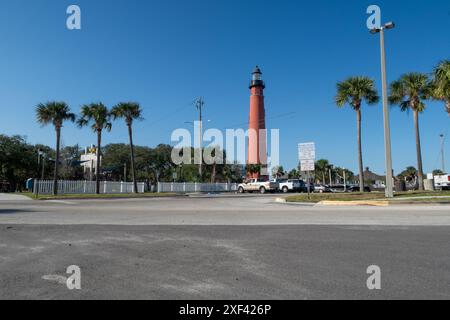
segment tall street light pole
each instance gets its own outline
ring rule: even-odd
[[[205,104],[203,98],[199,98],[196,102],[196,108],[198,109],[199,113],[199,129],[200,129],[199,146],[200,159],[199,168],[199,173],[200,179],[201,179],[203,171],[202,168],[203,158],[202,143],[203,135],[202,116],[202,110]]]
[[[390,125],[389,114],[388,99],[387,86],[386,64],[385,45],[385,30],[392,29],[396,26],[393,22],[390,22],[379,28],[375,28],[371,30],[372,34],[380,33],[381,59],[382,85],[384,124],[385,147],[386,175],[386,198],[394,198],[393,177],[393,168],[392,163],[391,142]]]
[[[442,167],[442,171],[445,175],[446,172],[445,167],[445,156],[444,152],[445,140],[445,135],[443,134],[440,135],[441,141],[441,155]]]

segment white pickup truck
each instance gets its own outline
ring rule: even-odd
[[[274,192],[278,190],[278,184],[276,183],[271,182],[264,179],[249,179],[243,183],[238,185],[238,193],[253,192],[258,192],[262,194],[266,193],[267,192]]]
[[[443,175],[439,176],[434,176],[435,189],[444,190],[450,189],[450,175]]]

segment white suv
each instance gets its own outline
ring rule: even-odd
[[[283,193],[294,192],[307,192],[307,188],[305,184],[302,180],[296,179],[280,179],[276,181],[278,185],[278,190],[282,191]]]

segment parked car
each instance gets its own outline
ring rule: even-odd
[[[331,192],[334,193],[340,193],[349,192],[350,186],[338,185],[331,185],[330,188]]]
[[[238,185],[238,193],[253,192],[258,192],[262,194],[266,193],[267,192],[274,192],[278,190],[278,183],[269,181],[264,179],[250,179],[248,180],[247,180],[243,183]]]
[[[349,187],[348,192],[360,192],[360,187],[356,185],[354,185]],[[364,188],[364,192],[366,192],[370,193],[372,191],[370,187],[369,186],[365,186]]]
[[[284,192],[282,193],[295,192],[307,192],[307,187],[304,181],[299,179],[280,179],[275,181],[278,183],[278,190]]]
[[[314,192],[319,193],[331,193],[332,191],[328,185],[324,185],[320,184],[319,185],[315,185],[314,188]]]

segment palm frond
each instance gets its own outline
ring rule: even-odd
[[[93,103],[86,105],[81,106],[81,117],[77,124],[81,127],[86,126],[90,124],[93,131],[100,131],[104,129],[110,131],[112,126],[110,122],[111,118],[111,113],[105,105],[101,103]]]
[[[359,109],[364,100],[369,106],[375,104],[379,102],[379,96],[372,79],[365,77],[351,77],[342,82],[337,83],[337,93],[335,97],[335,102],[338,107],[342,107],[347,104],[355,109]]]
[[[142,113],[143,112],[139,104],[140,103],[132,102],[128,102],[124,103],[120,103],[113,107],[111,113],[114,119],[115,120],[120,118],[124,119],[128,123],[126,124],[131,124],[134,120],[138,120],[139,121],[143,120]]]
[[[447,102],[450,101],[450,60],[444,60],[437,65],[434,70],[433,75],[433,79],[431,83],[431,94],[434,99],[438,100],[442,100]]]
[[[432,86],[427,75],[420,73],[409,73],[401,76],[400,79],[391,83],[390,88],[389,102],[393,105],[398,105],[403,112],[410,108],[416,111],[422,112],[426,109],[424,101],[430,98]]]
[[[64,121],[68,121],[75,122],[76,118],[76,115],[70,112],[69,106],[65,102],[61,102],[51,101],[53,102],[42,103],[37,105],[36,109],[36,113],[37,121],[43,125],[43,126],[47,125],[51,123],[57,126],[62,126]]]

